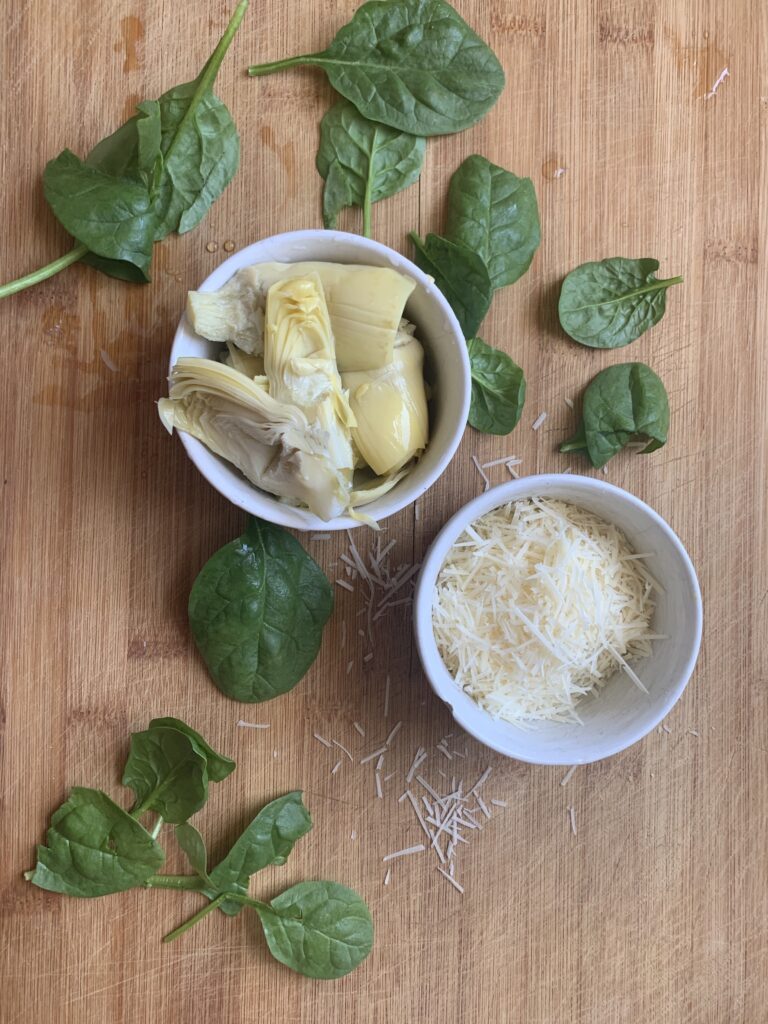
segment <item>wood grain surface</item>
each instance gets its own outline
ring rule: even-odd
[[[396,777],[376,800],[370,766],[342,763],[312,737],[315,730],[351,747],[358,758],[402,719],[390,770],[407,768],[418,743],[431,748],[430,771],[445,768],[433,746],[452,724],[417,668],[406,607],[381,620],[371,663],[357,629],[360,596],[341,592],[316,665],[292,693],[264,706],[235,705],[213,688],[188,634],[185,605],[192,581],[208,555],[239,532],[244,519],[205,483],[157,420],[171,338],[187,293],[222,260],[226,241],[238,247],[278,231],[320,226],[320,181],[313,165],[319,120],[333,96],[321,72],[306,69],[248,81],[247,63],[322,48],[355,8],[355,0],[255,0],[222,70],[216,90],[232,110],[242,138],[242,169],[198,230],[156,247],[153,284],[129,287],[81,266],[1,304],[2,638],[0,645],[0,1018],[4,1024],[339,1022],[349,1024],[444,1022],[755,1024],[768,1020],[768,663],[766,659],[767,227],[768,30],[764,3],[745,0],[458,0],[459,11],[492,45],[507,70],[507,88],[485,121],[460,135],[430,141],[421,183],[374,209],[374,237],[407,253],[407,230],[440,230],[449,175],[474,151],[535,181],[544,237],[529,274],[496,297],[482,334],[525,367],[529,393],[522,421],[509,439],[468,433],[450,469],[422,502],[386,523],[400,562],[418,560],[441,524],[482,486],[469,458],[518,454],[524,473],[586,467],[555,452],[575,421],[566,404],[601,367],[626,360],[628,352],[592,352],[570,342],[557,327],[556,299],[562,275],[581,261],[615,255],[658,257],[663,275],[684,274],[662,323],[633,344],[630,357],[648,362],[665,380],[673,409],[669,445],[649,458],[621,454],[609,464],[607,478],[650,502],[678,531],[699,570],[705,601],[705,644],[693,681],[663,730],[609,761],[581,769],[561,788],[562,771],[510,762],[457,735],[466,780],[493,765],[486,795],[506,802],[460,855],[461,898],[424,855],[397,862],[385,888],[383,854],[419,840]],[[295,880],[324,876],[351,884],[369,900],[378,930],[374,952],[360,970],[335,984],[301,979],[269,958],[254,918],[214,915],[169,947],[160,938],[200,906],[194,894],[137,891],[88,902],[43,893],[22,881],[52,812],[72,784],[99,785],[117,797],[129,731],[162,714],[182,715],[239,764],[196,820],[219,853],[263,801],[302,787],[316,824],[284,867],[263,872],[253,887],[268,897]],[[226,23],[231,4],[137,0],[19,0],[3,10],[0,164],[3,183],[2,279],[18,276],[66,252],[70,243],[41,198],[43,163],[66,146],[81,154],[129,115],[135,102],[195,76]],[[346,545],[336,539],[306,543],[328,571]],[[269,731],[237,728],[240,718],[271,725]],[[389,717],[382,715],[386,675],[391,677]],[[576,808],[577,835],[569,831],[568,806]],[[171,871],[182,864],[169,836]],[[530,424],[544,410],[550,415],[537,433]],[[725,66],[731,74],[707,96]],[[341,226],[360,230],[352,213]]]

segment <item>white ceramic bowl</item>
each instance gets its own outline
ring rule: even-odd
[[[259,262],[325,261],[391,267],[416,280],[415,288],[405,307],[405,316],[417,326],[417,335],[425,348],[425,374],[431,386],[429,445],[414,469],[386,495],[363,509],[376,520],[382,520],[414,502],[438,479],[454,455],[464,431],[469,408],[471,388],[470,369],[466,346],[458,321],[441,292],[417,266],[397,252],[368,238],[336,231],[308,230],[275,235],[242,249],[225,260],[200,286],[200,291],[218,290],[238,269]],[[199,441],[181,432],[180,437],[190,459],[210,484],[233,504],[268,521],[301,530],[337,530],[359,526],[356,520],[343,516],[327,523],[306,510],[287,505],[248,482],[234,467],[210,451]],[[183,356],[216,357],[222,346],[194,334],[184,316],[178,325],[171,352],[170,366]]]
[[[483,743],[501,753],[525,762],[550,765],[586,764],[613,755],[640,740],[664,719],[681,695],[694,669],[702,633],[702,602],[696,574],[688,554],[671,528],[654,510],[631,494],[604,481],[580,476],[553,474],[527,477],[489,490],[463,507],[441,530],[426,555],[416,589],[414,615],[417,645],[424,669],[434,691],[449,707],[457,723]],[[640,674],[650,693],[644,695],[623,672],[616,673],[597,698],[586,698],[578,705],[583,724],[546,723],[525,731],[491,716],[457,686],[439,656],[432,628],[432,604],[437,576],[451,546],[470,522],[499,505],[533,496],[562,499],[599,515],[622,530],[635,550],[655,553],[646,565],[665,592],[657,597],[653,631],[670,636],[668,640],[654,642],[652,656],[643,660]]]

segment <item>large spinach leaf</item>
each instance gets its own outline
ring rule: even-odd
[[[167,821],[174,824],[183,822],[203,806],[207,798],[208,790],[207,760],[188,736],[174,728],[155,727],[132,734],[129,756],[124,771],[122,783],[134,791],[136,802],[132,813],[135,817],[149,810],[157,812]]]
[[[465,160],[453,175],[450,183],[447,238],[477,252],[486,264],[492,284],[495,289],[512,284],[526,272],[540,243],[540,227],[537,201],[532,179],[518,177],[478,155],[472,155]]]
[[[368,907],[354,890],[332,882],[316,881],[296,884],[267,904],[257,907],[269,948],[273,956],[285,965],[306,976],[319,979],[334,979],[346,975],[360,964],[370,952],[373,942],[373,925]]]
[[[233,772],[236,766],[235,762],[224,755],[217,753],[203,737],[194,729],[179,719],[172,717],[164,717],[150,720],[149,730],[160,728],[169,728],[177,730],[189,738],[197,752],[206,759],[208,778],[214,782],[220,782]]]
[[[211,92],[219,68],[248,6],[248,0],[241,0],[217,46],[196,80],[175,87],[156,99],[138,104],[137,114],[95,147],[83,162],[67,149],[47,164],[44,174],[44,193],[56,217],[77,242],[70,254],[37,271],[0,287],[0,298],[42,281],[79,259],[112,276],[129,281],[148,281],[153,242],[163,239],[172,231],[182,233],[195,227],[235,174],[239,160],[239,138],[227,108]]]
[[[493,348],[479,338],[472,338],[467,341],[471,369],[472,383],[469,423],[476,429],[487,434],[507,435],[518,424],[524,405],[526,386],[523,371],[507,354]]]
[[[611,366],[597,374],[585,390],[583,400],[582,421],[575,435],[561,445],[560,452],[584,451],[597,469],[603,466],[630,441],[638,440],[648,442],[642,453],[651,453],[666,444],[669,425],[669,406],[667,393],[661,380],[648,366],[636,362]]]
[[[291,689],[301,679],[317,656],[324,626],[332,611],[333,599],[330,584],[320,568],[291,535],[279,527],[251,518],[244,534],[218,551],[204,566],[193,585],[189,601],[190,625],[196,644],[218,688],[234,699],[252,702],[268,700]]]
[[[423,241],[414,231],[409,234],[416,251],[416,263],[426,273],[432,276],[456,315],[465,338],[470,338],[475,335],[490,306],[493,290],[488,271],[482,258],[471,249],[434,234],[428,234]]]
[[[561,326],[570,337],[584,345],[596,348],[618,348],[629,344],[658,322],[664,316],[667,288],[683,281],[682,276],[661,280],[654,277],[660,263],[654,259],[630,259],[615,257],[596,262],[587,262],[569,273],[563,281],[559,302],[559,315]]]
[[[371,233],[371,204],[391,196],[413,184],[419,177],[426,147],[425,139],[373,122],[362,116],[350,102],[342,99],[326,113],[321,123],[321,141],[316,161],[317,169],[326,182],[323,201],[323,219],[326,228],[335,228],[339,211],[348,206],[361,206],[363,213],[363,234],[369,238]]]
[[[38,846],[36,868],[24,874],[27,879],[43,889],[78,897],[95,897],[123,891],[140,885],[162,865],[165,857],[162,849],[139,823],[101,791],[75,786],[66,802],[54,812],[46,838],[47,846]]]
[[[369,119],[415,135],[430,136],[460,131],[475,123],[491,109],[504,87],[504,71],[493,53],[445,0],[370,0],[358,9],[349,23],[341,29],[326,50],[248,68],[250,76],[266,75],[281,69],[299,65],[321,66],[334,88]]]
[[[271,864],[280,865],[284,864],[295,843],[312,828],[312,819],[302,801],[301,791],[294,791],[271,802],[260,811],[237,840],[224,859],[209,872],[210,889],[204,890],[211,899],[227,893],[247,894],[250,876]],[[220,908],[225,913],[235,916],[242,908],[242,904],[225,899]]]

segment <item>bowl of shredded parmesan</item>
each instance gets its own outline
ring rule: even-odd
[[[632,745],[661,723],[686,687],[698,655],[702,625],[701,596],[693,564],[679,539],[659,515],[633,495],[604,481],[569,474],[522,478],[487,492],[464,507],[443,528],[426,556],[415,595],[415,629],[420,658],[433,689],[449,706],[457,722],[479,740],[507,756],[542,764],[581,764],[601,759]]]

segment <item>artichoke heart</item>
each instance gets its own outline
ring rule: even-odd
[[[428,436],[428,414],[423,372],[423,350],[421,345],[410,333],[400,332],[392,363],[382,369],[362,372],[350,372],[342,374],[342,384],[348,389],[350,405],[357,424],[352,430],[353,441],[365,461],[377,475],[384,476],[398,470],[426,447]]]
[[[340,372],[381,368],[391,362],[397,332],[406,302],[416,285],[411,279],[391,268],[316,262],[300,262],[295,264],[275,263],[256,264],[237,271],[227,284],[215,292],[189,292],[186,312],[192,328],[203,337],[216,341],[232,341],[247,353],[262,354],[264,342],[263,312],[268,291],[275,283],[318,274],[325,297],[335,340],[336,359]]]
[[[193,330],[206,339],[219,342],[232,342],[246,354],[261,355],[263,348],[264,297],[262,293],[254,290],[250,282],[240,270],[223,287],[214,292],[190,291],[187,297],[187,317]]]
[[[338,468],[328,456],[325,432],[309,420],[304,411],[294,405],[274,399],[268,392],[267,378],[252,380],[228,366],[211,359],[180,358],[171,370],[169,398],[159,400],[158,409],[161,419],[170,432],[175,428],[196,437],[215,453],[232,463],[255,485],[284,499],[307,506],[319,517],[328,520],[346,512],[350,501],[350,474]]]
[[[271,287],[267,295],[264,362],[271,395],[278,400],[296,405],[304,411],[322,434],[327,456],[351,487],[355,459],[351,441],[351,429],[355,423],[336,364],[334,342],[328,311],[321,283],[317,274],[278,282]]]

